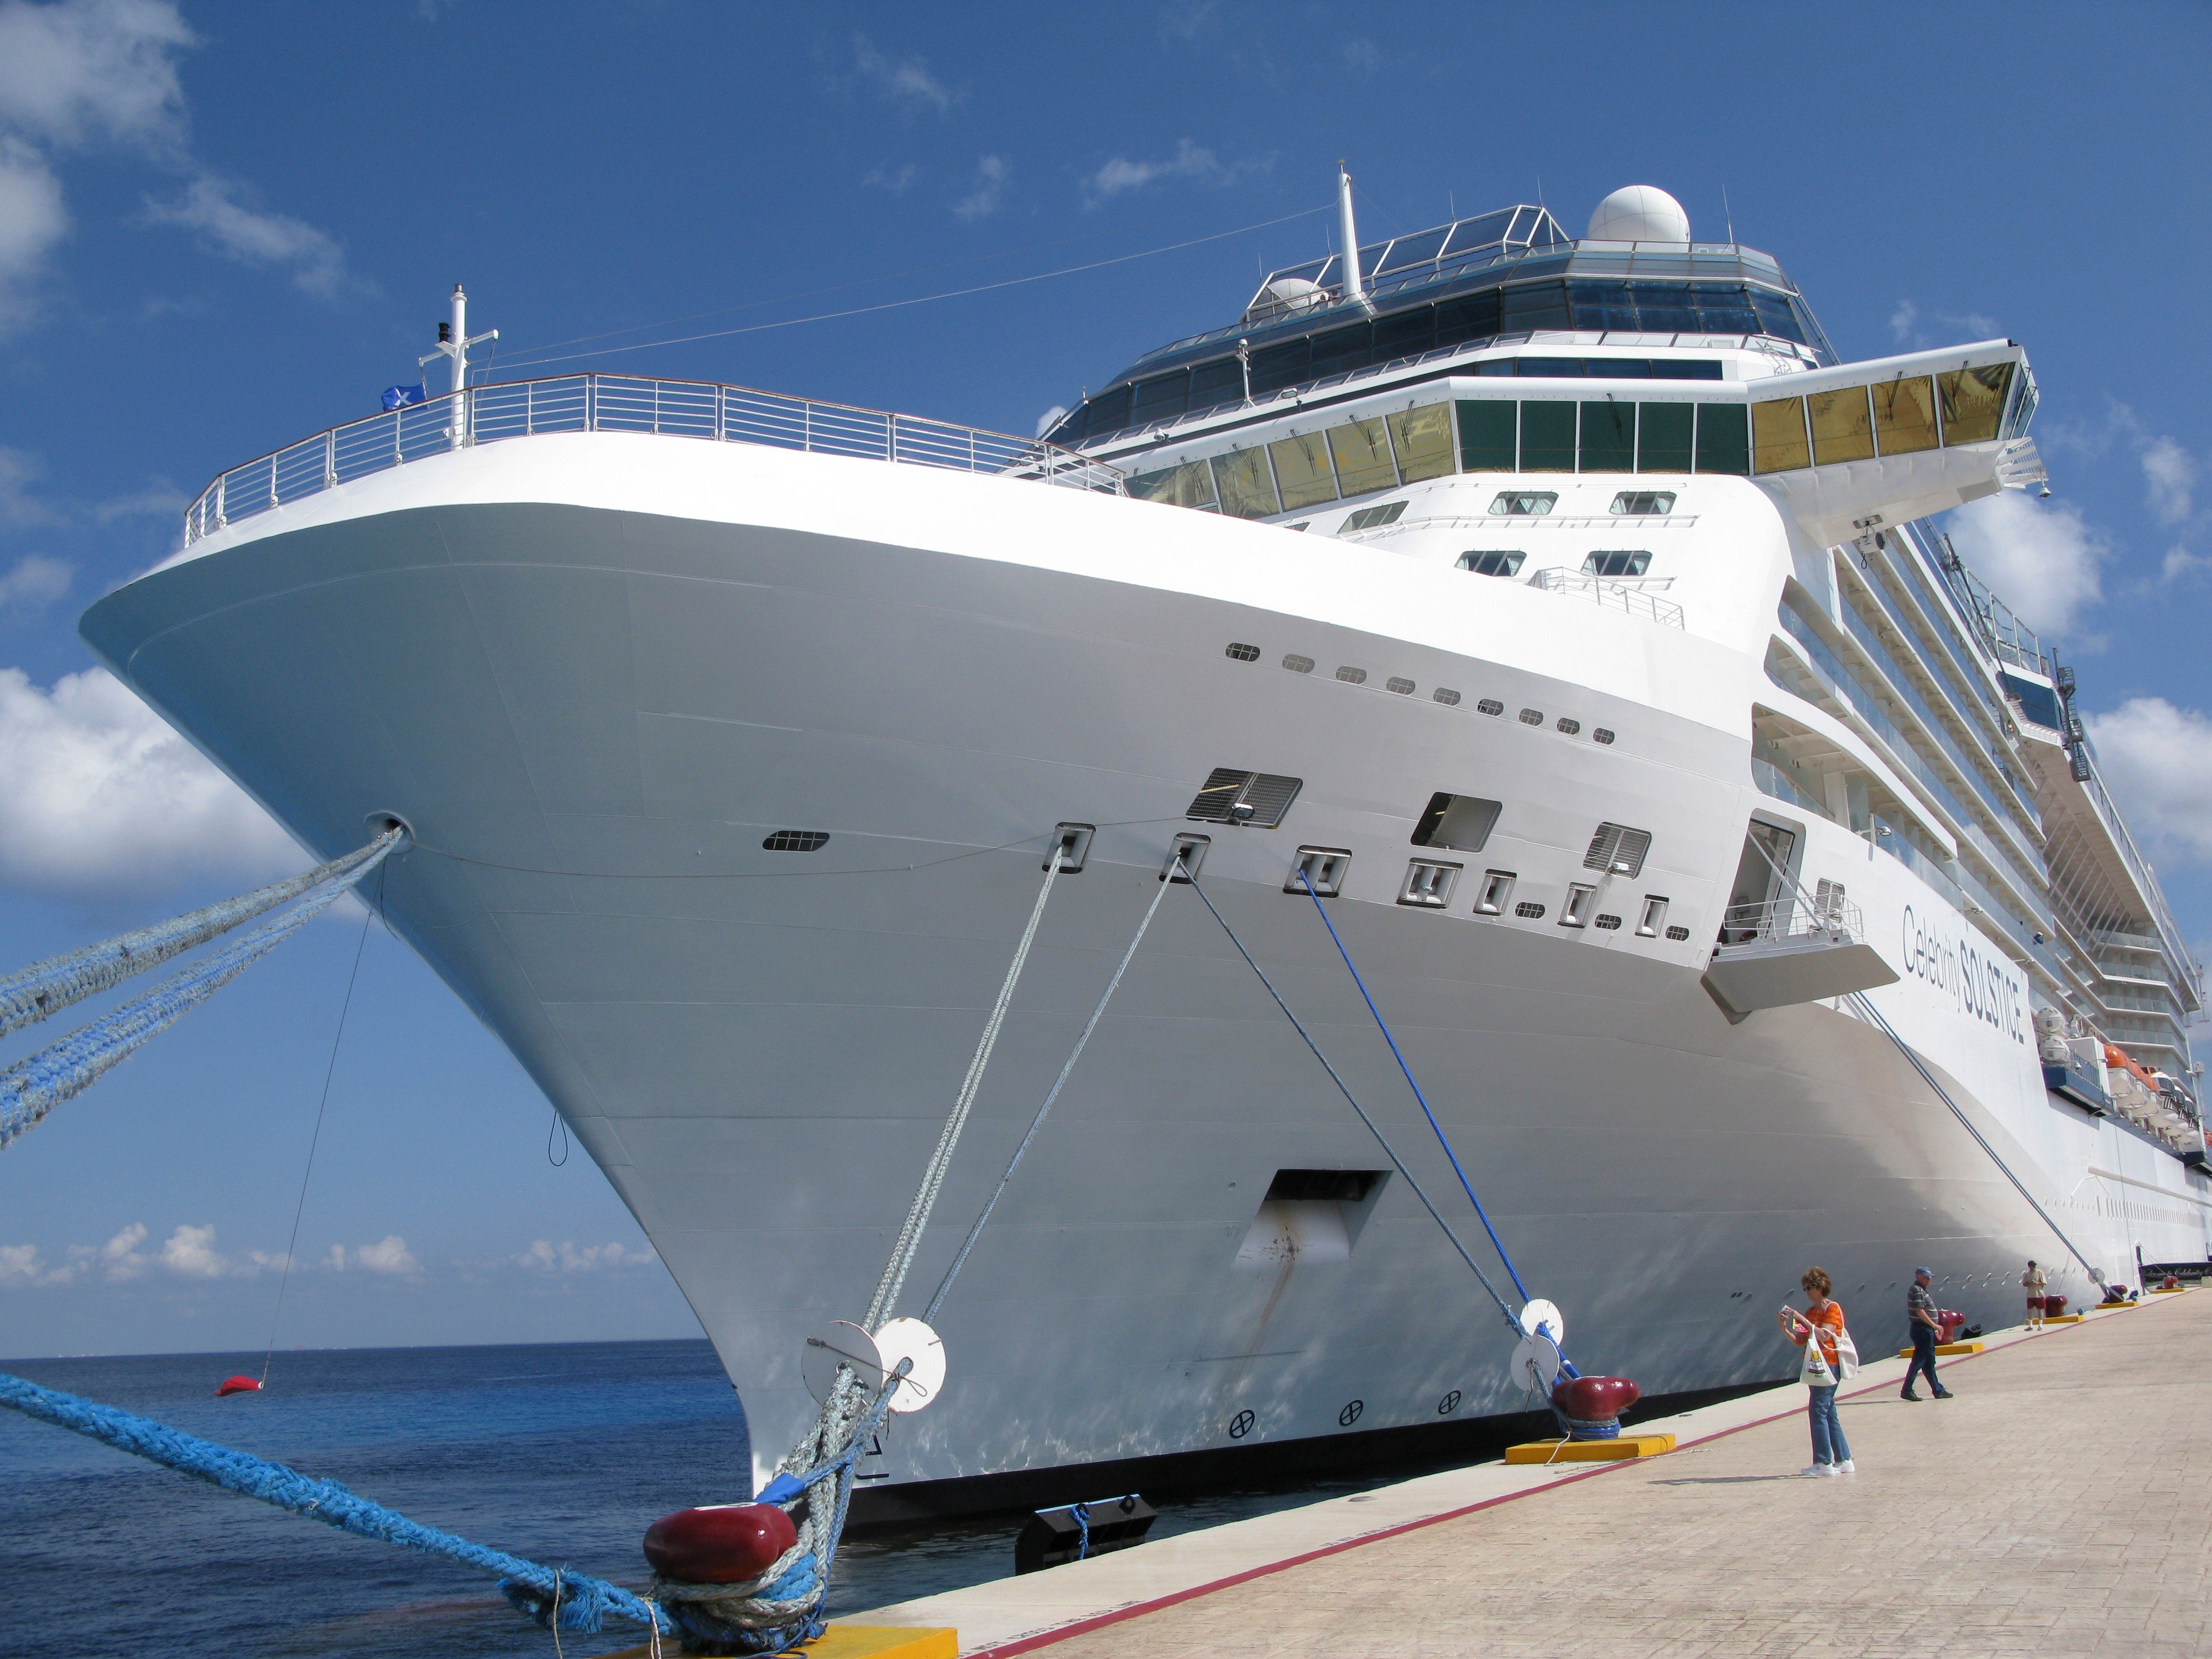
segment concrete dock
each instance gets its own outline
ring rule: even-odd
[[[854,1625],[953,1627],[969,1659],[1051,1649],[1054,1659],[1466,1655],[1889,1656],[2200,1655],[2212,1650],[2212,1293],[2165,1296],[2041,1333],[1996,1332],[1983,1352],[1942,1364],[1951,1401],[1901,1401],[1902,1359],[1879,1358],[1846,1386],[1839,1413],[1860,1472],[1838,1478],[1798,1478],[1810,1457],[1802,1389],[1794,1386],[1638,1426],[1675,1433],[1680,1448],[1667,1457],[1565,1469],[1486,1463],[1158,1542],[1127,1552],[853,1616]],[[1901,1311],[1863,1310],[1856,1322],[1869,1334],[1902,1321]]]

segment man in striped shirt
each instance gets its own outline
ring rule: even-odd
[[[1917,1401],[1920,1397],[1912,1391],[1915,1378],[1924,1372],[1936,1400],[1948,1399],[1952,1395],[1937,1380],[1936,1348],[1938,1328],[1937,1313],[1929,1288],[1933,1272],[1924,1266],[1914,1269],[1914,1279],[1907,1292],[1907,1309],[1913,1352],[1901,1393],[1902,1399]]]

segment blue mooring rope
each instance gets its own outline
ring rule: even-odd
[[[332,1481],[307,1478],[285,1466],[226,1448],[141,1417],[0,1374],[0,1404],[220,1486],[361,1536],[404,1546],[501,1576],[499,1589],[512,1604],[542,1625],[551,1625],[557,1598],[559,1629],[596,1632],[609,1614],[671,1634],[675,1626],[650,1604],[629,1591],[596,1578],[539,1565],[417,1523]]]

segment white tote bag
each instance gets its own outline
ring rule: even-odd
[[[1801,1315],[1800,1318],[1812,1330],[1807,1340],[1799,1381],[1809,1386],[1829,1387],[1857,1375],[1860,1358],[1846,1328],[1832,1333],[1838,1354],[1833,1366],[1828,1360],[1820,1338],[1826,1328],[1814,1325]]]

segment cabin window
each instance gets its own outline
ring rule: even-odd
[[[1518,404],[1511,400],[1459,401],[1456,404],[1462,468],[1470,472],[1517,471]]]
[[[1180,370],[1141,383],[1136,389],[1133,411],[1133,424],[1142,426],[1182,416],[1187,410],[1189,377],[1188,372]]]
[[[1680,333],[1699,331],[1702,326],[1689,283],[1645,282],[1637,284],[1636,295],[1641,331]]]
[[[1932,378],[1920,377],[1877,383],[1871,387],[1874,434],[1884,457],[1936,448],[1937,442]]]
[[[1282,509],[1287,511],[1320,504],[1337,499],[1339,492],[1326,441],[1320,433],[1313,433],[1281,439],[1267,446],[1281,495]]]
[[[1516,550],[1484,550],[1462,553],[1457,562],[1459,568],[1478,574],[1509,578],[1516,577],[1526,557],[1525,551]]]
[[[1664,516],[1673,513],[1677,497],[1674,491],[1623,491],[1613,496],[1609,510],[1613,514],[1621,516]]]
[[[1641,577],[1647,573],[1651,556],[1648,550],[1601,550],[1590,552],[1582,566],[1583,573],[1602,577]]]
[[[1521,411],[1521,471],[1530,472],[1572,472],[1576,468],[1576,404],[1571,402],[1523,402]]]
[[[1126,484],[1130,495],[1181,507],[1213,510],[1218,506],[1211,467],[1203,460],[1167,470],[1129,477]]]
[[[1827,465],[1871,459],[1875,452],[1867,387],[1861,386],[1809,394],[1807,399],[1816,463]]]
[[[1479,713],[1490,716],[1501,716],[1504,711],[1504,705],[1501,701],[1494,698],[1484,698],[1478,701],[1477,708]]]
[[[1408,483],[1450,473],[1454,469],[1449,405],[1432,404],[1389,416],[1389,438],[1395,448],[1401,481]]]
[[[1747,408],[1741,404],[1705,404],[1697,406],[1696,434],[1696,472],[1747,476],[1751,471]]]
[[[1403,514],[1407,504],[1404,499],[1393,502],[1360,509],[1348,515],[1340,528],[1340,534],[1381,527],[1395,523]]]
[[[1998,433],[2014,365],[2006,362],[1937,375],[1942,421],[1942,437],[1946,447],[1994,440]]]
[[[1634,471],[1636,450],[1636,405],[1632,403],[1607,400],[1585,402],[1581,406],[1580,470],[1585,473],[1627,472]]]
[[[1243,394],[1243,365],[1233,356],[1199,365],[1192,369],[1188,407],[1194,412],[1242,400]]]
[[[1328,429],[1327,436],[1341,495],[1354,496],[1394,487],[1399,480],[1382,420],[1378,418],[1355,422]]]
[[[1507,333],[1573,328],[1564,283],[1541,282],[1508,288],[1501,291],[1501,331]]]
[[[1505,491],[1494,497],[1488,509],[1490,514],[1495,516],[1540,516],[1550,514],[1558,501],[1557,492],[1528,491]]]
[[[1802,397],[1755,403],[1751,405],[1753,471],[1762,474],[1805,468],[1811,464],[1805,426],[1805,407]]]
[[[1212,469],[1222,511],[1232,516],[1251,519],[1270,516],[1281,510],[1267,452],[1260,447],[1212,458]]]
[[[1695,404],[1679,403],[1644,403],[1638,405],[1638,471],[1646,472],[1690,472],[1692,467],[1692,439]]]

